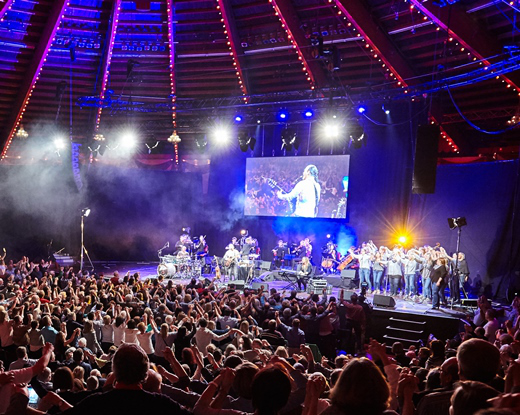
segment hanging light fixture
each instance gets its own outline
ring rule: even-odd
[[[177,144],[181,142],[181,139],[179,135],[174,132],[169,138],[168,136],[168,142],[175,144]]]
[[[105,141],[105,137],[101,134],[100,133],[96,133],[95,135],[94,133],[93,140],[100,142],[103,141]]]
[[[23,124],[21,124],[16,134],[16,137],[22,140],[24,140],[28,138],[28,134],[26,130],[24,129]]]

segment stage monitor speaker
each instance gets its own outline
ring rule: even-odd
[[[348,301],[350,301],[353,294],[356,294],[355,291],[350,291],[350,290],[348,291],[344,291],[344,299]],[[339,293],[338,296],[339,298]]]
[[[478,308],[478,303],[477,305],[478,300],[476,299],[461,299],[461,304],[463,307],[472,308]]]
[[[430,194],[435,193],[436,176],[439,140],[440,130],[439,126],[428,124],[419,126],[417,131],[412,188],[413,194]]]
[[[253,290],[257,290],[261,288],[262,285],[264,287],[263,291],[269,293],[269,284],[264,282],[253,282],[252,284],[252,288]]]
[[[243,290],[245,287],[245,281],[243,280],[233,280],[235,281],[231,281],[228,283],[228,287],[232,284],[234,284],[237,290]]]
[[[375,294],[373,298],[373,302],[374,306],[385,307],[395,307],[396,305],[394,298],[390,296]]]
[[[345,269],[341,271],[341,278],[346,279],[354,280],[356,276],[356,270],[352,269]]]
[[[260,265],[260,269],[264,271],[269,271],[271,267],[271,262],[269,261],[261,261]]]

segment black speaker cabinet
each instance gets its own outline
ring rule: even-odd
[[[396,304],[394,298],[390,296],[387,296],[375,294],[373,298],[373,302],[374,306],[391,308],[396,306]]]
[[[440,128],[435,125],[428,124],[419,126],[417,132],[415,153],[412,190],[414,194],[430,194],[435,193],[437,163]]]

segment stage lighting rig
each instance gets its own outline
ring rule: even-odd
[[[21,124],[17,132],[16,131],[16,136],[18,139],[23,140],[27,139],[29,135],[28,134],[26,130],[24,129],[23,124]]]
[[[303,118],[308,120],[313,118],[314,116],[314,111],[312,109],[308,108],[309,109],[305,109],[302,115],[303,115]]]
[[[246,152],[249,147],[252,151],[253,150],[256,143],[256,139],[255,138],[250,136],[246,130],[242,130],[238,132],[238,140],[239,146],[242,152]]]
[[[289,120],[290,114],[286,109],[281,109],[277,114],[277,119],[282,122],[286,122]]]
[[[288,151],[292,150],[293,147],[297,150],[299,146],[300,142],[300,140],[295,129],[291,128],[287,128],[282,131],[281,135],[282,145],[281,149],[284,149]]]
[[[208,143],[206,136],[204,135],[205,136],[195,138],[195,143],[197,148],[200,152],[204,152],[206,150]]]

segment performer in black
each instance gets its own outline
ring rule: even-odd
[[[197,259],[201,259],[208,255],[209,249],[208,245],[207,244],[203,235],[201,235],[198,240],[194,245],[194,251],[196,255]]]
[[[284,259],[287,251],[287,244],[282,241],[284,240],[278,240],[278,245],[274,248],[272,250],[274,257],[273,261],[274,263],[274,268],[276,269],[280,269],[284,263]]]

